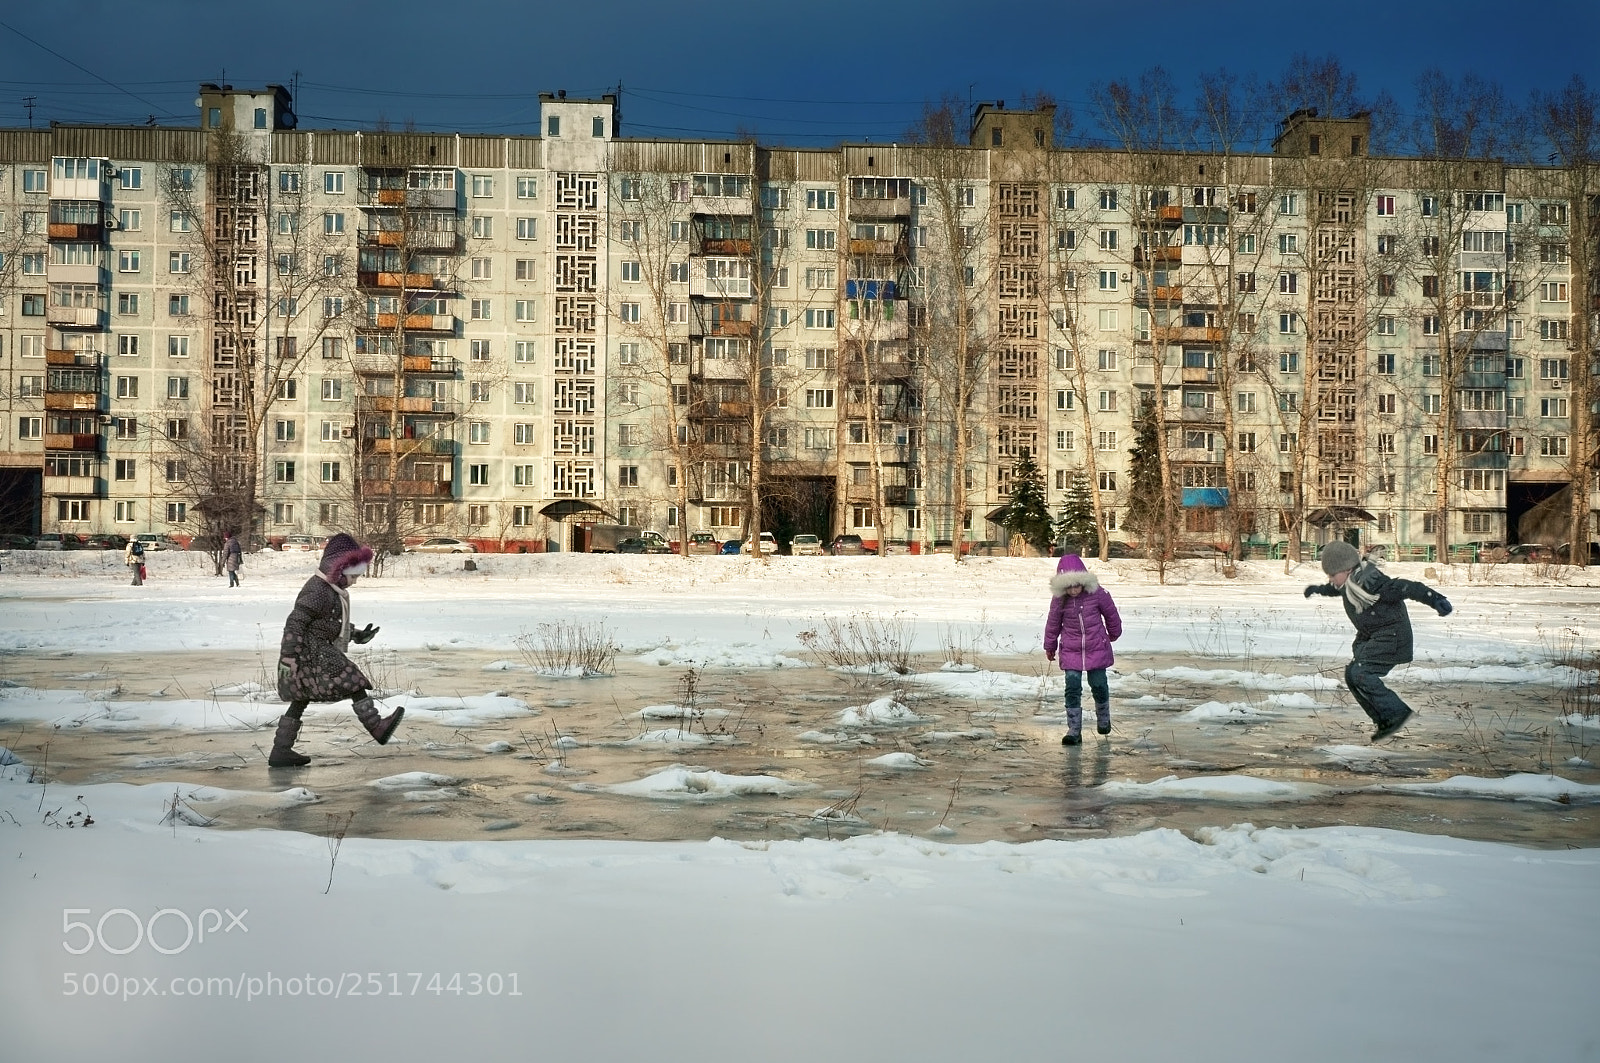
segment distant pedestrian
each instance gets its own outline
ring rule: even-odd
[[[125,563],[132,572],[131,586],[142,586],[144,582],[146,573],[144,560],[145,550],[143,542],[136,538],[131,538],[125,548]]]
[[[345,654],[350,643],[365,644],[380,630],[374,625],[351,630],[349,589],[367,569],[374,552],[345,533],[337,533],[327,541],[317,573],[305,583],[284,626],[278,669],[278,695],[289,703],[278,724],[268,762],[271,767],[302,767],[311,759],[292,748],[300,730],[302,713],[310,702],[334,702],[350,698],[356,716],[377,744],[386,744],[404,714],[403,707],[382,717],[368,691],[373,684]]]
[[[1399,730],[1412,715],[1412,709],[1381,681],[1396,666],[1413,660],[1413,635],[1405,600],[1415,600],[1434,609],[1442,618],[1454,610],[1446,597],[1421,582],[1392,578],[1381,572],[1371,555],[1364,558],[1356,548],[1340,540],[1324,545],[1320,557],[1322,569],[1331,579],[1327,584],[1306,586],[1305,597],[1319,595],[1343,598],[1344,609],[1356,629],[1352,660],[1345,670],[1345,681],[1353,697],[1376,725],[1371,741],[1378,742]]]
[[[236,536],[231,532],[224,532],[223,565],[228,575],[230,588],[239,586],[240,581],[239,572],[242,562],[242,549]]]
[[[1082,712],[1081,699],[1083,677],[1086,672],[1095,707],[1097,734],[1109,735],[1111,727],[1107,670],[1115,661],[1111,645],[1122,633],[1121,617],[1109,592],[1105,590],[1076,554],[1065,554],[1058,563],[1057,573],[1050,582],[1052,598],[1044,635],[1044,649],[1047,660],[1058,661],[1065,674],[1065,705],[1068,731],[1061,741],[1066,747],[1081,743]]]

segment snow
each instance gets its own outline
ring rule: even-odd
[[[1360,826],[1261,829],[1242,821],[1251,809],[1297,807],[1324,787],[1246,772],[1199,772],[1141,783],[1114,776],[1090,792],[1102,799],[1189,803],[1213,822],[1184,834],[1159,823],[1126,837],[952,845],[932,817],[918,832],[772,841],[504,840],[510,820],[471,817],[471,790],[453,775],[418,771],[371,779],[365,795],[407,825],[436,805],[467,817],[441,841],[343,836],[318,794],[315,765],[290,788],[270,788],[264,767],[231,765],[206,787],[160,780],[161,763],[205,763],[201,743],[145,758],[151,782],[40,786],[12,736],[25,728],[192,731],[267,725],[281,707],[249,681],[258,646],[271,646],[315,555],[251,555],[244,588],[230,593],[197,555],[156,553],[146,587],[127,587],[120,562],[71,553],[4,559],[0,660],[91,652],[216,654],[220,682],[203,698],[99,690],[108,680],[63,663],[71,691],[0,685],[0,1012],[0,1056],[28,1060],[211,1061],[466,1058],[883,1060],[1237,1059],[1481,1061],[1594,1058],[1600,1026],[1591,998],[1600,963],[1593,947],[1600,847],[1540,849]],[[1037,654],[1051,560],[926,558],[607,558],[480,555],[474,574],[444,560],[403,558],[353,593],[357,616],[380,620],[388,651],[461,646],[502,660],[483,682],[509,683],[520,635],[553,616],[606,623],[625,652],[666,665],[754,671],[810,664],[800,636],[826,617],[906,617],[917,652],[937,652],[949,624],[983,629],[987,647],[1037,655],[1034,674],[952,669],[903,677],[900,695],[852,705],[801,743],[860,747],[863,767],[910,784],[924,757],[870,748],[913,716],[917,690],[961,691],[976,702],[1059,701],[1061,675]],[[1337,690],[1351,634],[1341,609],[1300,597],[1317,568],[1245,563],[1232,581],[1203,564],[1177,567],[1160,587],[1139,562],[1093,563],[1125,616],[1115,695],[1217,722],[1258,713],[1312,713]],[[1555,818],[1600,798],[1588,752],[1600,718],[1556,711],[1556,691],[1597,678],[1554,660],[1551,631],[1595,644],[1600,577],[1585,571],[1554,585],[1517,570],[1472,583],[1464,571],[1391,564],[1391,572],[1440,585],[1458,607],[1450,619],[1413,609],[1420,659],[1394,681],[1539,685],[1573,742],[1559,773],[1354,784],[1337,793],[1517,803]],[[849,793],[809,791],[792,779],[659,763],[638,778],[604,787],[605,798],[659,817],[700,801],[735,814],[745,795],[800,793],[799,816],[861,826]],[[532,716],[540,710],[498,691],[403,701],[441,721]],[[528,804],[558,809],[583,769],[504,758],[495,765],[528,773]],[[1332,763],[1384,764],[1394,750],[1329,742],[1315,752]],[[1217,699],[1192,706],[1162,688],[1177,681],[1219,687]],[[243,829],[268,810],[297,818],[302,830]],[[934,758],[989,730],[941,730]],[[1189,657],[1195,666],[1136,668],[1142,653]],[[1146,754],[1116,734],[1112,762]],[[632,711],[642,720],[683,718],[658,705]],[[185,921],[206,933],[185,944]]]

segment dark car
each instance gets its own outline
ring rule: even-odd
[[[725,555],[738,555],[741,549],[742,543],[740,539],[730,539],[721,545],[719,553]]]
[[[1556,560],[1556,548],[1546,544],[1530,543],[1518,543],[1508,548],[1506,552],[1506,558],[1509,563],[1535,564],[1533,563],[1546,564]]]
[[[125,549],[129,541],[127,536],[116,534],[101,534],[88,537],[88,545],[90,549],[121,550]]]
[[[1571,542],[1561,544],[1555,548],[1555,556],[1558,561],[1565,564],[1580,564],[1595,565],[1600,564],[1600,543],[1592,541],[1588,544],[1589,550],[1589,556],[1586,562],[1580,557],[1574,560],[1573,555]]]
[[[666,554],[671,552],[670,547],[658,540],[635,537],[630,537],[617,542],[616,553],[647,554]]]
[[[866,553],[862,538],[857,534],[840,534],[833,539],[828,551],[835,556],[860,556]]]
[[[5,533],[0,535],[0,550],[34,550],[36,541],[30,536],[17,533]]]

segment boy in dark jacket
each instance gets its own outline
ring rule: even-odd
[[[356,716],[377,743],[386,744],[404,714],[403,707],[383,718],[367,692],[372,684],[345,653],[350,643],[365,644],[379,631],[374,624],[352,631],[348,587],[365,572],[374,552],[343,532],[328,539],[318,570],[302,588],[283,630],[278,671],[278,695],[289,703],[285,715],[280,718],[268,762],[271,767],[303,767],[311,759],[292,748],[300,729],[302,713],[310,701],[329,702],[350,698]]]
[[[1376,725],[1371,741],[1377,742],[1397,732],[1413,714],[1411,708],[1381,681],[1395,666],[1413,660],[1413,637],[1405,600],[1412,599],[1433,608],[1442,618],[1454,609],[1445,597],[1423,583],[1388,577],[1350,545],[1339,540],[1325,545],[1320,558],[1323,570],[1330,578],[1329,584],[1306,586],[1305,596],[1320,595],[1343,598],[1345,610],[1357,632],[1353,645],[1353,659],[1344,672],[1348,689]]]

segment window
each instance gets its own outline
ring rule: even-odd
[[[1393,217],[1396,213],[1396,201],[1394,196],[1390,195],[1377,195],[1375,199],[1377,215],[1381,217]]]
[[[1568,453],[1568,436],[1548,436],[1540,438],[1540,456],[1559,457],[1565,457]]]
[[[294,441],[297,435],[296,422],[292,420],[280,419],[275,422],[275,437],[277,441],[284,442]]]
[[[1247,294],[1256,292],[1257,288],[1256,279],[1256,274],[1252,272],[1241,272],[1236,275],[1236,283],[1238,292],[1242,294]]]
[[[1118,438],[1116,430],[1106,430],[1097,432],[1096,439],[1096,451],[1116,451]]]
[[[832,229],[806,229],[806,245],[807,249],[824,250],[833,250],[836,246],[836,232]]]
[[[1118,322],[1118,309],[1099,309],[1098,314],[1098,327],[1100,331],[1117,331],[1119,327]]]
[[[42,439],[43,433],[43,418],[38,416],[20,416],[18,423],[18,439]]]
[[[1289,216],[1299,215],[1298,193],[1282,193],[1279,198],[1279,214]]]
[[[1278,441],[1278,449],[1280,453],[1293,453],[1297,449],[1298,441],[1298,437],[1297,433],[1280,433]]]
[[[1116,291],[1118,287],[1118,275],[1116,270],[1101,270],[1099,273],[1099,290],[1104,291]]]
[[[324,378],[321,382],[321,399],[328,401],[343,401],[342,386],[344,381],[340,378]]]
[[[1075,229],[1058,229],[1056,233],[1056,249],[1061,250],[1075,250],[1077,246],[1077,233]]]
[[[1545,282],[1540,284],[1540,302],[1568,302],[1568,282]]]
[[[327,235],[338,235],[345,233],[345,215],[341,212],[326,212],[323,216],[323,232]]]
[[[618,314],[620,320],[625,323],[638,323],[641,319],[640,304],[635,302],[621,302]]]
[[[834,405],[835,393],[833,388],[820,388],[818,389],[806,389],[805,396],[805,406],[809,409],[832,409]]]
[[[1097,369],[1104,371],[1116,371],[1118,367],[1118,352],[1114,349],[1099,349],[1097,353]]]
[[[481,445],[488,444],[491,440],[490,422],[481,421],[471,421],[468,427],[468,443]]]
[[[1061,389],[1056,391],[1056,409],[1059,411],[1072,411],[1075,407],[1075,394],[1072,390]]]
[[[138,378],[133,376],[117,376],[116,381],[116,397],[120,399],[131,399],[139,397]]]
[[[516,180],[516,196],[520,199],[537,199],[537,177],[527,176],[518,176]]]
[[[320,466],[320,479],[322,483],[329,484],[341,482],[342,476],[341,462],[335,461],[321,461]]]
[[[470,236],[475,239],[493,239],[493,217],[482,215],[472,215],[470,222]]]
[[[1281,272],[1279,276],[1279,292],[1283,294],[1296,294],[1298,291],[1298,274],[1295,272]]]
[[[535,344],[531,341],[516,341],[514,345],[514,360],[519,363],[531,363],[535,361]]]
[[[1254,453],[1257,448],[1257,434],[1254,432],[1239,432],[1237,450],[1242,453]]]
[[[473,174],[471,178],[471,194],[473,198],[488,198],[493,196],[493,179],[492,175]]]
[[[274,479],[276,483],[287,484],[295,482],[295,462],[291,460],[279,460],[274,463]]]
[[[1540,416],[1544,418],[1565,418],[1569,416],[1568,398],[1540,398]]]
[[[537,300],[519,299],[514,301],[514,317],[517,322],[532,322],[537,319],[535,315]]]
[[[469,306],[469,316],[471,320],[492,320],[492,300],[486,299],[471,299]]]
[[[137,250],[123,250],[118,253],[119,272],[130,273],[137,273],[140,268],[141,253]],[[177,253],[173,253],[175,259]]]
[[[1562,358],[1545,358],[1540,360],[1540,379],[1547,381],[1566,381],[1569,377],[1570,364],[1568,359]]]
[[[1278,401],[1278,408],[1281,413],[1292,413],[1298,411],[1298,393],[1294,392],[1279,392],[1277,397]]]
[[[1278,236],[1278,250],[1281,255],[1289,255],[1298,254],[1298,235],[1285,233]]]
[[[1104,492],[1114,492],[1117,490],[1116,479],[1116,473],[1113,471],[1099,471],[1097,479],[1098,481],[1097,486],[1099,491]]]
[[[174,376],[167,379],[167,399],[172,400],[185,400],[189,398],[189,379],[185,376]]]
[[[490,401],[491,393],[491,384],[486,381],[470,381],[468,385],[469,393],[469,402],[476,403],[482,403]]]
[[[1280,314],[1279,329],[1279,333],[1285,335],[1297,334],[1299,331],[1299,315],[1293,312]]]
[[[22,273],[26,276],[44,276],[46,272],[46,257],[44,253],[22,253],[21,258]]]
[[[835,327],[835,310],[831,308],[824,309],[806,309],[805,314],[805,328],[810,329],[831,329]]]
[[[1101,189],[1099,193],[1099,209],[1103,211],[1111,211],[1117,209],[1117,190],[1113,189]]]
[[[324,171],[323,178],[323,189],[325,194],[336,195],[344,194],[345,189],[345,175],[342,171]]]
[[[1055,449],[1059,451],[1073,451],[1075,448],[1075,435],[1073,431],[1067,430],[1059,430],[1055,432]]]
[[[515,233],[518,240],[530,241],[537,239],[537,218],[531,217],[517,217],[515,224]],[[637,239],[637,229],[634,229],[634,239]]]

